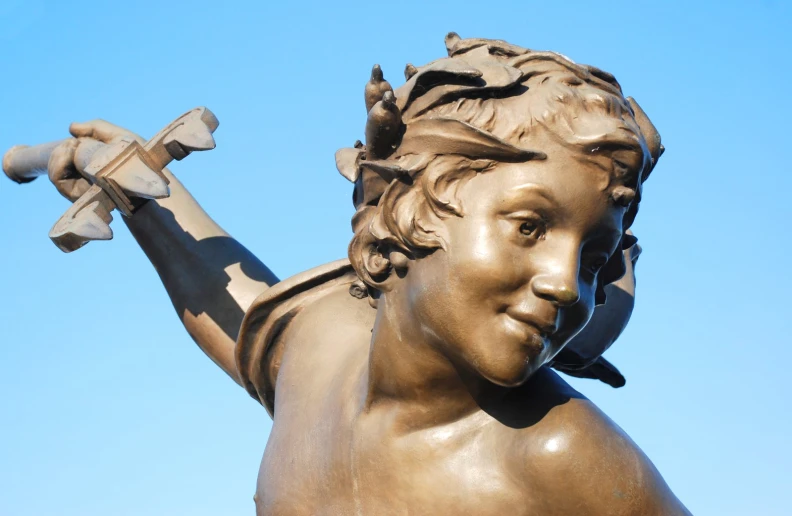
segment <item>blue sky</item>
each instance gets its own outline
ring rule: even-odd
[[[629,328],[607,355],[628,378],[619,391],[584,380],[571,382],[621,425],[651,458],[677,495],[697,515],[788,515],[788,492],[792,476],[792,425],[788,389],[792,319],[789,314],[792,167],[789,158],[792,7],[784,1],[740,2],[465,2],[121,2],[4,0],[0,6],[0,61],[2,65],[0,149],[64,138],[70,121],[102,117],[149,137],[177,115],[197,105],[208,105],[220,118],[216,148],[171,167],[215,219],[283,278],[346,255],[352,211],[350,186],[334,169],[333,153],[362,137],[365,115],[362,92],[372,64],[379,62],[394,85],[401,84],[404,63],[423,64],[444,54],[443,36],[451,29],[466,37],[497,37],[528,48],[555,50],[616,74],[626,93],[636,98],[661,132],[667,151],[647,184],[635,231],[645,249],[638,266],[638,305]],[[44,179],[20,187],[0,177],[0,511],[1,515],[252,515],[256,474],[271,424],[266,412],[202,355],[183,330],[153,269],[119,222],[114,242],[92,244],[70,256],[59,253],[46,234],[68,205]]]

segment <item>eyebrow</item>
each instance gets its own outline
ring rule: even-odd
[[[519,201],[522,194],[529,193],[536,194],[543,198],[555,206],[559,204],[547,188],[542,185],[535,183],[525,183],[508,189],[505,194],[502,204]],[[624,232],[613,226],[599,226],[595,227],[590,240],[606,240],[613,239],[617,246]]]
[[[585,150],[591,153],[602,151],[610,151],[623,150],[632,151],[641,155],[645,154],[644,148],[641,146],[637,136],[632,132],[621,127],[621,130],[614,131],[605,135],[596,141],[590,143],[585,146]]]
[[[612,155],[614,152],[623,151],[634,153],[639,162],[638,171],[645,162],[646,155],[643,149],[637,141],[631,139],[621,138],[614,138],[609,134],[607,139],[601,139],[584,147],[584,152],[582,156],[575,158],[592,163],[603,171],[610,172],[611,168],[605,165],[592,157],[598,157],[614,159]]]
[[[506,192],[506,196],[503,200],[503,202],[518,200],[520,196],[526,193],[531,193],[536,194],[548,201],[554,204],[558,204],[556,200],[548,190],[546,187],[536,183],[525,183],[508,189]]]

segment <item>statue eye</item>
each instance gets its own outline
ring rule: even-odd
[[[607,258],[600,258],[593,263],[592,266],[593,269],[598,272],[607,264]]]
[[[629,165],[625,163],[622,161],[615,159],[613,159],[613,163],[619,168],[623,169],[628,170],[630,169]]]
[[[590,262],[586,264],[586,267],[591,274],[595,275],[607,264],[609,257],[601,256],[588,261]]]
[[[537,237],[541,236],[541,224],[537,221],[524,221],[520,226],[520,231],[522,235],[528,236]]]

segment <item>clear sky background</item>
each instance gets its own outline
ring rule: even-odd
[[[582,2],[567,1],[343,2],[204,1],[140,2],[5,0],[0,1],[0,149],[64,138],[69,122],[101,117],[149,137],[181,113],[200,104],[210,107],[221,121],[215,151],[195,154],[172,168],[211,215],[282,278],[346,255],[352,211],[351,186],[335,171],[333,153],[363,136],[365,113],[362,92],[372,64],[380,63],[395,87],[407,62],[420,65],[445,54],[443,35],[452,29],[465,37],[497,37],[529,48],[555,50],[616,74],[626,93],[636,98],[660,130],[667,151],[648,183],[635,230],[645,251],[638,266],[638,299],[631,325],[607,355],[627,377],[627,386],[617,390],[587,380],[571,382],[623,427],[651,458],[676,494],[697,515],[789,515],[792,480],[792,421],[788,391],[792,341],[790,245],[792,170],[789,159],[792,7],[788,1]],[[0,516],[249,515],[258,467],[271,425],[266,412],[201,354],[182,328],[155,273],[120,221],[114,223],[116,238],[64,256],[46,236],[68,204],[44,178],[23,187],[0,179]]]

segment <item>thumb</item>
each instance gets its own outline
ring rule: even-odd
[[[79,174],[74,165],[74,157],[75,151],[79,143],[77,139],[67,139],[52,151],[48,163],[48,174],[50,179],[55,186],[59,193],[72,202],[76,201],[90,187],[90,183]]]

